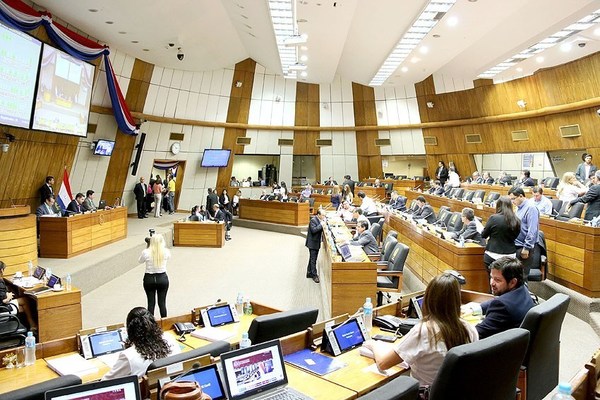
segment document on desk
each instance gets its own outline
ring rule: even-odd
[[[212,341],[226,340],[234,336],[234,333],[222,329],[211,327],[205,327],[200,329],[197,329],[191,332],[191,336],[201,339]]]
[[[284,356],[284,361],[293,365],[321,376],[345,367],[347,364],[341,361],[307,349],[305,349],[300,351]]]
[[[98,368],[91,362],[78,354],[71,354],[66,356],[49,359],[46,359],[46,362],[50,368],[62,376],[72,374],[76,375],[80,377],[98,372]]]

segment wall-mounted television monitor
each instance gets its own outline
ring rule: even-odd
[[[94,148],[94,155],[109,156],[111,156],[114,148],[115,142],[110,140],[100,139],[96,142],[96,144]]]
[[[44,43],[37,91],[34,108],[32,129],[36,129],[78,136],[86,137],[95,66],[77,59]]]
[[[227,167],[231,151],[227,149],[205,149],[203,155],[201,165],[203,167]]]
[[[29,129],[31,120],[32,109],[42,45],[40,41],[24,33],[12,29],[0,23],[0,124]]]

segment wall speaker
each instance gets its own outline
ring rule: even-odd
[[[139,142],[136,146],[136,151],[135,158],[132,164],[130,165],[134,168],[132,168],[132,175],[136,177],[137,173],[138,166],[141,156],[143,150],[143,146],[145,141],[146,134],[145,133],[141,133]]]

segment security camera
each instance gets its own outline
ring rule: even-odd
[[[582,48],[586,46],[586,43],[584,42],[580,42],[579,44],[578,42],[578,47]]]
[[[183,61],[185,56],[181,49],[182,48],[178,48],[178,50],[177,57],[179,61]]]

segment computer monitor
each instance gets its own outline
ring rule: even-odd
[[[120,351],[124,350],[124,344],[119,330],[112,330],[108,331],[96,333],[89,336],[89,340],[92,353],[93,357],[97,357],[102,355],[109,354]]]
[[[212,400],[225,400],[227,399],[225,391],[219,375],[217,364],[212,364],[196,369],[194,369],[174,379],[174,381],[190,381],[197,382],[202,389],[202,391],[210,396]]]
[[[125,377],[73,386],[47,391],[45,394],[45,400],[103,400],[108,399],[131,400],[141,400],[141,396],[139,386],[138,377],[135,375]]]

